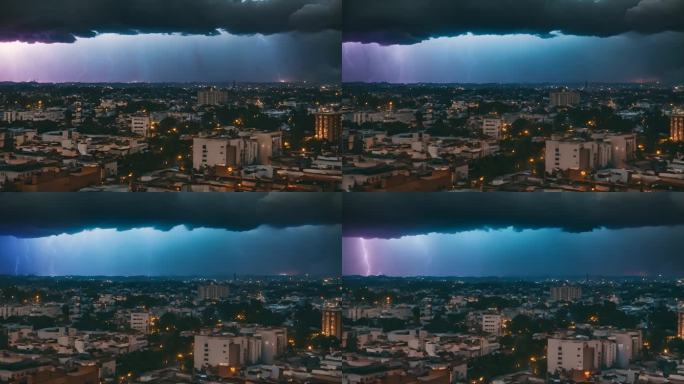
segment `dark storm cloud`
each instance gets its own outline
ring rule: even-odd
[[[684,1],[678,0],[391,0],[343,0],[343,40],[349,42],[379,43],[384,45],[395,44],[415,44],[432,37],[456,36],[468,33],[481,34],[507,34],[522,33],[548,37],[555,31],[572,35],[606,37],[631,32],[650,34],[668,31],[684,31]]]
[[[453,233],[481,229],[499,229],[512,227],[517,230],[551,228],[558,228],[568,232],[586,232],[600,228],[617,229],[653,226],[667,226],[684,225],[684,195],[674,194],[641,194],[637,193],[601,194],[514,194],[499,193],[479,194],[468,193],[412,194],[364,194],[354,193],[343,195],[343,236],[348,237],[381,238],[393,238],[431,233]]]
[[[221,30],[237,35],[254,34],[271,34],[291,32],[313,33],[331,29],[339,30],[341,26],[341,0],[96,0],[4,0],[0,14],[0,41],[44,42],[49,43],[72,43],[78,38],[92,37],[102,33],[134,34],[153,33],[169,33],[215,35]]]
[[[190,228],[203,227],[225,229],[231,231],[248,231],[261,226],[284,228],[308,225],[338,225],[341,219],[341,195],[333,193],[302,194],[296,193],[204,194],[49,194],[0,194],[0,234],[29,238],[68,233],[76,233],[85,229],[100,228],[114,228],[120,230],[144,227],[152,227],[162,230],[168,230],[180,224]]]

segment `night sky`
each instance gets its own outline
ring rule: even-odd
[[[348,194],[344,196],[342,270],[343,275],[434,276],[568,277],[586,276],[656,276],[660,274],[670,277],[684,276],[684,259],[680,256],[684,245],[684,198],[677,194],[444,194],[431,194],[427,200],[424,194]]]
[[[259,82],[302,81],[324,82],[339,81],[340,74],[341,12],[340,0],[67,0],[54,1],[33,0],[8,0],[3,2],[0,25],[0,81],[81,82],[196,82],[241,81]]]
[[[390,2],[383,0],[344,0],[343,5],[343,81],[414,83],[418,82],[455,83],[624,82],[647,82],[684,83],[684,3],[678,0],[529,0],[397,0]]]
[[[0,274],[21,275],[136,275],[229,276],[234,273],[251,275],[306,274],[318,276],[335,276],[340,274],[341,198],[340,194],[274,194],[253,193],[243,194],[3,194],[0,209]]]

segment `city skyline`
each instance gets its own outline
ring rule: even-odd
[[[487,194],[481,195],[441,194],[418,204],[419,193],[400,196],[346,196],[343,229],[343,275],[431,276],[518,277],[612,276],[679,277],[684,276],[684,265],[678,255],[683,246],[684,225],[681,221],[682,200],[675,196],[657,195],[641,198],[629,195],[616,196],[582,195],[561,196],[553,194],[540,196]],[[646,244],[650,251],[643,252]]]
[[[684,72],[684,0],[4,0],[0,18],[0,384],[231,384],[235,383],[406,384],[684,384]]]
[[[232,81],[251,82],[326,82],[339,80],[340,11],[339,0],[260,0],[215,2],[205,1],[189,3],[181,0],[172,4],[148,2],[143,6],[133,1],[92,3],[79,0],[72,0],[67,4],[44,4],[40,2],[9,2],[0,18],[0,60],[5,64],[0,71],[0,81],[57,83],[66,82],[228,82]],[[80,9],[75,14],[71,9]]]
[[[339,276],[339,240],[341,229],[339,224],[336,197],[323,195],[306,200],[289,194],[282,195],[252,194],[229,198],[215,193],[196,199],[188,196],[143,198],[129,198],[112,195],[93,196],[86,205],[82,198],[57,194],[38,198],[5,197],[13,203],[2,209],[2,216],[8,218],[0,230],[0,274],[25,275],[90,275],[125,276],[138,275],[161,276],[227,276],[235,273],[243,275],[294,275]],[[316,207],[316,212],[293,217],[290,213],[305,206]],[[18,214],[32,205],[31,214]],[[171,212],[164,212],[169,205],[177,208]]]
[[[390,8],[380,1],[353,1],[344,2],[343,37],[343,82],[431,83],[542,83],[595,82],[618,83],[681,83],[684,79],[684,60],[675,53],[682,50],[684,24],[681,19],[682,3],[667,0],[649,1],[640,0],[591,2],[578,0],[568,0],[551,3],[535,1],[502,2],[498,1],[468,1],[452,2],[440,0],[425,1],[419,6],[410,1],[395,1]]]

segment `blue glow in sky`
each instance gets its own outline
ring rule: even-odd
[[[516,231],[512,228],[500,230],[477,230],[448,234],[435,233],[416,236],[407,236],[396,239],[377,239],[343,238],[342,275],[436,276],[566,276],[603,275],[607,276],[684,275],[684,261],[679,255],[684,246],[684,226],[671,227],[646,227],[616,230],[601,229],[582,233],[571,233],[556,229],[544,229]]]
[[[339,81],[339,71],[339,44],[339,32],[323,32],[316,34],[286,33],[267,36],[261,35],[232,35],[224,32],[217,36],[156,34],[134,35],[104,34],[91,38],[78,39],[75,43],[33,44],[18,42],[0,43],[0,81],[75,82],[225,82],[235,81],[256,82],[300,81]]]
[[[73,234],[64,234],[45,237],[24,239],[11,236],[0,236],[0,274],[71,275],[99,275],[122,276],[139,275],[228,276],[234,273],[256,275],[292,274],[340,275],[340,226],[306,226],[278,229],[263,226],[247,232],[232,232],[221,229],[201,228],[190,230],[183,226],[178,226],[168,231],[162,231],[152,228],[141,228],[123,231],[112,229],[92,229]]]
[[[374,43],[367,44],[348,42],[343,44],[342,64],[343,81],[407,83],[427,82],[442,83],[482,83],[599,82],[650,82],[654,81],[675,82],[684,80],[684,69],[681,59],[672,53],[684,49],[684,33],[665,32],[653,35],[626,34],[605,38],[576,36],[557,34],[549,39],[530,35],[462,35],[454,37],[433,38],[414,45],[391,45],[385,46]]]

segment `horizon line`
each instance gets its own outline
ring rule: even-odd
[[[622,82],[578,81],[556,81],[534,82],[456,82],[452,81],[438,82],[423,82],[419,81],[413,82],[370,81],[342,81],[342,85],[479,85],[532,85],[536,86],[541,85],[623,85],[655,85],[671,87],[682,86],[684,83],[662,82],[658,81],[652,82],[632,82],[626,81]]]
[[[480,276],[438,275],[370,275],[348,274],[343,274],[341,278],[353,278],[368,279],[377,278],[400,279],[428,278],[441,279],[529,279],[584,279],[599,278],[603,279],[607,278],[611,279],[618,278],[639,278],[637,279],[652,278],[682,279],[674,275],[654,274],[644,275],[589,275],[585,274],[569,275],[532,275],[528,276],[514,275],[484,275]]]
[[[47,85],[79,84],[96,85],[107,85],[111,84],[124,85],[146,85],[169,84],[197,85],[216,84],[272,84],[276,85],[299,84],[306,84],[310,85],[315,84],[339,84],[335,81],[319,81],[321,80],[311,81],[307,80],[285,81],[272,80],[268,81],[244,80],[239,81],[235,80],[199,81],[96,81],[92,82],[82,81],[60,81],[56,82],[31,80],[27,81],[16,81],[7,80],[0,81],[0,85],[5,85],[9,84],[16,85],[28,85],[32,84]]]
[[[98,278],[181,278],[204,279],[218,279],[238,277],[262,277],[277,278],[298,277],[321,278],[326,279],[331,278],[338,279],[342,277],[323,274],[290,274],[247,274],[233,273],[235,274],[217,275],[143,275],[71,275],[52,275],[30,274],[19,274],[15,275],[7,274],[0,274],[0,279],[7,278],[91,278],[89,279]]]

